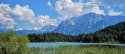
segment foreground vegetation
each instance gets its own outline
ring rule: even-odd
[[[124,54],[125,52],[125,48],[123,47],[109,46],[99,46],[95,45],[92,45],[88,46],[64,46],[56,48],[42,48],[44,49],[40,48],[32,48],[32,53],[35,54]]]
[[[18,36],[13,32],[15,31],[9,30],[5,33],[1,33],[0,36],[0,54],[28,54],[29,52],[29,46],[28,48],[29,41],[27,36],[25,35]]]

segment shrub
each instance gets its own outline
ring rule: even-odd
[[[14,32],[15,31],[9,30],[5,33],[1,33],[0,36],[0,54],[27,54],[28,52],[28,48],[29,50],[28,45],[29,41],[26,35],[17,36]]]

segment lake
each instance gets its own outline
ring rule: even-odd
[[[73,46],[86,45],[92,45],[90,44],[99,45],[109,45],[120,46],[125,47],[125,44],[119,44],[115,43],[117,44],[113,43],[84,43],[72,42],[33,42],[29,44],[29,47],[35,47],[48,48],[54,47],[65,46]]]

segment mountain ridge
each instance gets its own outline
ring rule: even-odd
[[[72,18],[62,22],[63,23],[58,24],[60,25],[52,32],[64,33],[65,34],[76,35],[84,33],[89,33],[94,32],[98,30],[102,29],[108,26],[113,25],[120,22],[125,21],[125,16],[115,16],[101,15],[96,14],[92,13],[88,13],[90,14],[87,14],[77,17]]]

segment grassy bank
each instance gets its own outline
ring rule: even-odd
[[[125,52],[125,48],[124,47],[110,46],[100,46],[94,45],[91,45],[87,46],[64,46],[56,48],[43,48],[45,49],[39,48],[31,48],[30,50],[32,54],[124,54]]]

